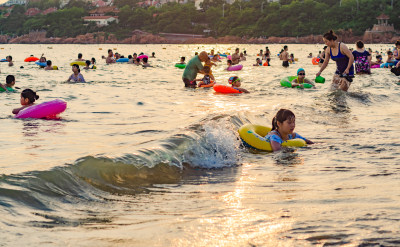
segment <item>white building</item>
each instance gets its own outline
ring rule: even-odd
[[[108,24],[112,22],[115,21],[118,23],[118,17],[114,16],[85,16],[83,18],[85,22],[95,22],[97,26],[105,26],[110,25]]]
[[[9,7],[7,6],[18,5],[24,5],[28,2],[25,0],[10,0],[8,1],[3,4],[2,5],[2,6],[6,6]]]

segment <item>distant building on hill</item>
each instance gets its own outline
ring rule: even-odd
[[[389,24],[388,22],[390,18],[390,17],[382,13],[382,14],[377,17],[376,19],[378,20],[378,24],[374,24],[372,28],[365,31],[364,38],[367,42],[376,42],[383,37],[390,38],[394,36],[397,32],[395,29],[393,24]]]
[[[106,26],[110,24],[111,22],[116,21],[118,24],[118,17],[116,16],[86,16],[82,19],[86,22],[95,22],[97,26]]]

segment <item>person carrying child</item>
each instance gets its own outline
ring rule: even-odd
[[[204,66],[203,69],[204,77],[201,79],[196,79],[193,81],[200,81],[200,82],[197,86],[199,87],[203,85],[208,85],[215,82],[216,81],[214,77],[211,73],[211,70],[209,66]]]

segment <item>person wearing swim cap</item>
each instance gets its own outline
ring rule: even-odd
[[[203,66],[202,62],[206,62],[208,58],[208,56],[207,52],[203,51],[198,55],[197,55],[190,60],[187,64],[183,73],[182,78],[183,81],[185,85],[185,87],[195,87],[197,86],[195,80],[197,76],[197,74],[202,72],[203,68]]]
[[[309,80],[305,78],[305,70],[303,68],[299,68],[297,72],[297,78],[295,78],[291,83],[293,88],[294,87],[301,86],[299,87],[304,88],[304,84],[302,83],[307,83],[313,85],[313,88],[315,88],[315,84]]]

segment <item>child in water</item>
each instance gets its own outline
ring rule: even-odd
[[[5,90],[3,91],[9,92],[14,90],[12,88],[15,84],[15,77],[12,75],[8,75],[6,78],[6,84],[4,85],[0,83],[0,87],[3,89]],[[13,90],[8,90],[11,88]]]
[[[227,64],[228,68],[227,66],[226,70],[232,66],[233,64],[232,60],[227,60]]]
[[[202,85],[208,85],[215,82],[215,78],[214,77],[211,73],[211,70],[209,66],[205,66],[203,67],[204,77],[201,79],[197,79],[194,81],[200,81],[200,84],[199,82],[198,87],[200,87]]]
[[[73,74],[68,78],[67,82],[71,81],[72,80],[74,82],[85,82],[83,75],[80,72],[79,65],[75,64],[73,64],[72,68]]]
[[[96,64],[96,60],[93,56],[92,58],[91,61],[92,66],[91,69],[96,69],[97,68],[95,64]]]
[[[149,58],[145,57],[141,60],[143,61],[143,65],[141,66],[146,67],[153,67],[148,63],[148,59]]]
[[[315,84],[311,81],[305,78],[305,70],[303,68],[299,68],[297,72],[297,78],[295,78],[291,83],[293,88],[294,87],[300,86],[301,88],[305,88],[304,87],[303,83],[307,83],[313,85],[313,88],[315,88]]]
[[[235,76],[228,78],[229,85],[230,84],[231,84],[233,88],[241,92],[246,93],[250,93],[250,92],[243,88],[240,88],[241,84],[241,81],[239,77]]]
[[[8,66],[13,66],[14,65],[12,59],[12,55],[11,57],[10,55],[6,57],[7,63],[8,61]]]
[[[285,109],[280,109],[276,114],[272,121],[272,130],[268,133],[266,137],[265,136],[266,141],[270,143],[273,151],[277,151],[281,150],[282,146],[281,146],[283,142],[289,140],[299,138],[304,140],[308,144],[313,144],[313,142],[305,138],[294,132],[295,126],[295,116],[293,112],[289,110]]]
[[[257,58],[256,60],[256,64],[253,64],[253,66],[262,66],[262,62],[260,58]]]
[[[47,66],[43,69],[46,70],[53,70],[52,62],[53,61],[49,60],[47,62],[46,60],[46,64]]]
[[[39,99],[39,95],[35,94],[37,93],[30,89],[26,89],[22,91],[20,101],[22,107],[13,109],[12,113],[14,114],[18,114],[21,110],[30,106],[34,105],[35,100]]]
[[[181,57],[180,62],[177,64],[186,64],[185,61],[185,57]]]
[[[86,66],[84,67],[82,68],[86,70],[90,69],[90,60],[86,60],[85,62]]]
[[[379,65],[383,63],[382,58],[382,56],[381,55],[377,55],[376,58],[377,61],[371,61],[371,65]]]

